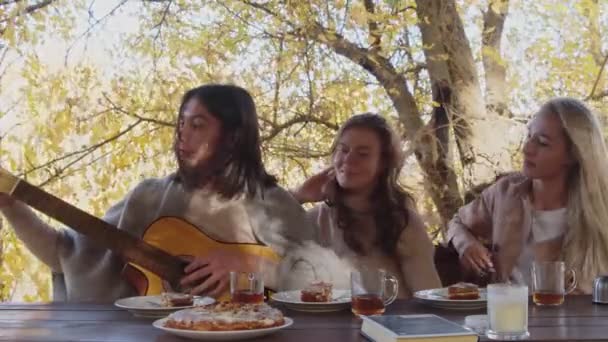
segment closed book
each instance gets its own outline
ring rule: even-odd
[[[477,334],[455,323],[435,315],[426,314],[424,315],[394,315],[372,316],[361,316],[363,320],[361,330],[362,334],[372,341],[379,342],[396,342],[400,341],[415,342],[477,342],[478,338]]]

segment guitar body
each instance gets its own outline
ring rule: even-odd
[[[214,240],[195,226],[177,217],[163,217],[149,225],[141,239],[148,244],[156,247],[174,256],[206,256],[213,252],[224,251],[259,257],[263,268],[276,267],[280,261],[280,257],[270,247],[252,243],[227,243]],[[130,263],[125,267],[123,274],[137,291],[139,295],[157,295],[167,290],[163,285],[163,280],[156,274],[138,265]],[[220,296],[218,300],[230,300],[229,290]]]

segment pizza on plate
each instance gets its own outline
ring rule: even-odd
[[[249,304],[226,302],[219,303],[186,309],[175,312],[169,315],[164,325],[168,328],[203,331],[224,331],[249,330],[267,328],[284,325],[285,321],[282,312],[277,309],[270,307],[267,303],[253,304]]]

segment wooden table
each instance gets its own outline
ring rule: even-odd
[[[135,318],[128,313],[109,305],[79,304],[35,304],[31,305],[4,304],[0,306],[0,340],[19,341],[182,341],[188,341],[165,333],[151,326],[151,320]],[[576,296],[567,298],[565,305],[554,308],[530,306],[529,315],[529,328],[531,335],[530,341],[608,341],[608,306],[592,304],[590,296]],[[253,341],[315,341],[366,341],[359,333],[360,321],[347,311],[337,313],[315,314],[300,313],[283,309],[284,313],[296,321],[292,326],[275,334]],[[473,314],[484,314],[485,310],[460,312],[432,309],[412,301],[398,301],[389,307],[388,313],[399,314],[433,313],[462,324],[465,316]]]

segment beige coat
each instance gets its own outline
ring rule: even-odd
[[[364,256],[358,255],[348,247],[344,241],[342,230],[338,228],[331,208],[327,204],[323,203],[308,211],[309,218],[317,223],[318,229],[318,240],[321,245],[332,250],[352,269],[361,269],[365,268],[382,269],[395,276],[399,282],[399,298],[410,298],[413,292],[420,290],[441,287],[441,283],[434,265],[434,247],[418,214],[414,211],[410,211],[410,222],[401,235],[397,243],[397,256],[392,258],[373,246],[375,227],[370,219],[370,226],[360,231],[369,242],[365,248],[368,252]]]
[[[491,242],[495,252],[494,259],[495,266],[500,280],[506,280],[510,277],[532,229],[532,207],[526,199],[531,190],[531,180],[520,173],[514,173],[504,177],[483,191],[477,199],[460,209],[449,223],[447,239],[451,241],[461,256],[467,248],[476,238],[483,241]],[[562,259],[562,247],[563,237],[540,243],[536,243],[533,248],[536,261],[554,261]],[[592,285],[586,281],[578,285],[579,292],[590,293]]]

